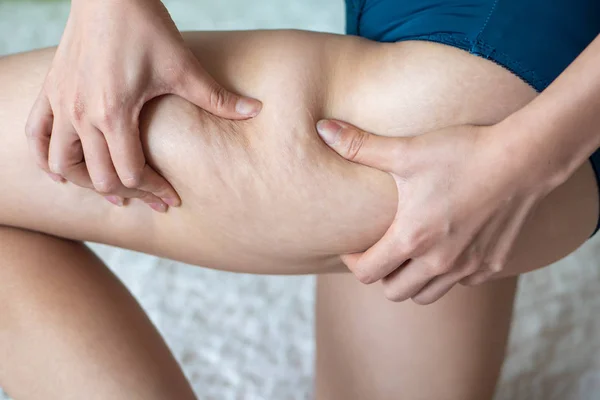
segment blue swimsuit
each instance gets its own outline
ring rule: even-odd
[[[401,0],[346,0],[346,33],[381,42],[395,42],[409,40],[423,40],[441,43],[462,49],[470,53],[493,61],[511,71],[541,93],[600,33],[600,0]],[[600,191],[600,149],[590,157]],[[595,232],[600,229],[600,217]]]

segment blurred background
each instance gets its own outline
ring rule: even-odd
[[[314,277],[271,277],[236,274],[207,270],[132,252],[96,245],[91,246],[125,283],[142,305],[167,341],[200,399],[231,400],[259,400],[311,399],[314,347],[313,338]],[[575,254],[553,266],[525,276],[521,279],[510,345],[496,400],[600,400],[600,234]],[[342,33],[344,26],[344,0],[252,0],[166,0],[166,4],[180,30],[214,30],[284,28],[295,28]],[[57,44],[68,16],[70,2],[59,0],[0,0],[0,56]],[[0,400],[9,399],[0,388]]]

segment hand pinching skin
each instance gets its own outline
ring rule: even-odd
[[[398,209],[392,225],[379,241],[363,253],[342,255],[342,260],[362,283],[368,284],[382,280],[386,297],[396,302],[411,299],[420,304],[429,304],[441,298],[457,283],[472,285],[488,281],[504,269],[509,259],[513,245],[532,209],[547,193],[548,189],[525,177],[518,161],[506,162],[500,167],[492,161],[506,160],[505,144],[500,145],[497,138],[506,136],[496,134],[497,126],[457,126],[413,137],[393,138],[376,136],[340,121],[319,121],[317,128],[325,142],[340,155],[349,160],[388,172],[395,180],[399,195]]]
[[[31,111],[26,130],[38,165],[57,181],[67,180],[81,186],[94,189],[115,204],[121,205],[124,198],[139,198],[158,211],[166,211],[168,206],[179,206],[181,201],[174,188],[147,163],[140,138],[138,125],[139,115],[144,104],[153,98],[166,94],[175,94],[220,117],[231,119],[244,119],[253,117],[260,112],[261,105],[259,101],[230,93],[213,79],[203,68],[186,45],[164,6],[159,0],[92,1],[74,0],[67,26],[40,94]]]

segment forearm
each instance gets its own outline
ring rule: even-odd
[[[538,181],[553,188],[567,179],[600,145],[600,35],[588,47],[548,88],[529,104],[502,122],[506,128],[503,132],[512,132],[517,149],[516,154],[521,153],[530,167],[531,172],[537,174]]]

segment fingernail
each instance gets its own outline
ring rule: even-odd
[[[167,205],[163,203],[150,203],[149,206],[155,211],[163,213],[167,211]]]
[[[262,103],[258,100],[246,98],[241,98],[237,101],[235,109],[237,113],[246,116],[253,117],[257,115],[261,111],[262,107]]]
[[[162,198],[163,201],[170,206],[175,207],[179,207],[181,204],[180,200],[176,198]]]
[[[122,198],[118,196],[106,196],[105,199],[111,203],[115,205],[120,207],[123,206],[124,202]]]
[[[51,173],[47,173],[48,175],[53,181],[61,183],[64,181],[64,178],[61,176],[57,174]]]
[[[342,129],[341,125],[333,121],[329,120],[320,120],[317,124],[317,130],[319,134],[322,138],[327,144],[335,144],[337,141],[340,135],[339,135]]]

